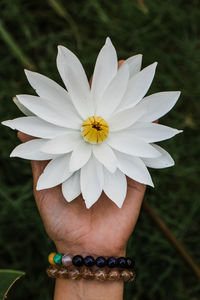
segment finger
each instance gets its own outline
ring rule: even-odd
[[[140,183],[135,181],[127,176],[127,182],[128,188],[126,200],[124,203],[124,207],[123,208],[126,212],[132,216],[132,227],[134,228],[138,218],[142,203],[146,189],[146,185]],[[123,64],[124,60],[120,60],[118,63],[119,68],[122,64]],[[154,123],[158,123],[159,120],[155,120]],[[136,199],[136,201],[133,201],[133,199]]]
[[[122,224],[123,223],[126,224],[126,234],[124,234],[124,241],[127,242],[134,229],[138,219],[146,188],[146,186],[133,180],[127,176],[127,191],[126,198],[121,209],[120,210],[120,215],[123,220]]]
[[[31,164],[31,165],[33,176],[33,187],[35,192],[36,190],[37,182],[40,176],[43,172],[45,168],[49,162],[50,161],[33,161],[32,159]]]
[[[128,190],[126,200],[123,206],[123,210],[125,211],[125,214],[131,214],[133,218],[132,217],[133,222],[132,227],[135,226],[140,210],[142,202],[146,188],[146,185],[140,183],[135,181],[127,176],[127,180]],[[123,64],[125,60],[119,60],[118,63],[118,69]],[[92,80],[92,75],[89,82],[91,86]],[[136,199],[136,201],[133,201],[133,199]],[[154,121],[157,122],[159,121]]]
[[[118,68],[122,65],[125,60],[119,60],[118,63]]]
[[[28,135],[22,132],[18,131],[17,135],[20,141],[24,143],[25,142],[29,141],[35,138],[35,137]]]
[[[133,223],[131,227],[133,228],[135,225],[137,221],[139,214],[141,206],[146,188],[146,185],[140,183],[135,181],[127,176],[126,175],[127,180],[127,184],[128,188],[126,200],[123,207],[124,211],[132,216],[132,221]],[[120,60],[118,63],[118,67],[119,67],[123,64],[124,60]],[[154,121],[157,123],[158,121],[159,120]],[[136,201],[133,200],[136,199]]]
[[[127,186],[128,184],[126,198],[122,207],[122,211],[120,211],[124,214],[127,224],[129,224],[129,229],[127,233],[130,236],[135,227],[136,224],[140,213],[141,207],[143,200],[146,188],[146,185],[137,182],[128,177],[127,178]]]
[[[134,195],[133,194],[137,197],[132,197],[139,200],[136,201],[139,203],[132,203],[132,206],[134,206],[136,205],[139,209],[142,203],[143,197],[146,190],[146,185],[138,182],[134,180],[127,176],[126,175],[127,181],[127,189],[130,195]],[[132,196],[126,201],[128,206],[129,204],[130,206]],[[134,207],[133,209],[135,209]]]

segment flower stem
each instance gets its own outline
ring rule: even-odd
[[[145,14],[147,14],[149,12],[148,8],[144,2],[144,0],[137,0],[138,6],[141,11]]]
[[[147,213],[152,219],[157,226],[167,239],[177,251],[183,259],[188,265],[191,269],[198,279],[200,282],[200,269],[199,267],[191,256],[181,243],[179,242],[175,236],[171,231],[164,223],[162,220],[152,208],[148,203],[146,200],[144,200],[143,207]]]

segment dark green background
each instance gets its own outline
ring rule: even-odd
[[[22,115],[11,101],[13,96],[19,93],[34,93],[28,84],[23,71],[24,67],[22,60],[35,65],[37,71],[42,73],[61,83],[55,64],[58,44],[67,46],[79,56],[89,76],[92,72],[96,57],[107,36],[110,36],[117,50],[120,59],[139,53],[144,54],[143,67],[158,60],[157,72],[150,92],[157,92],[167,90],[181,90],[182,94],[175,108],[161,120],[162,123],[179,129],[184,129],[184,133],[162,144],[172,155],[176,162],[175,167],[162,170],[151,170],[156,189],[149,189],[146,197],[149,203],[198,263],[200,259],[200,252],[198,248],[199,236],[199,212],[200,205],[199,196],[200,142],[199,127],[200,105],[200,30],[199,26],[200,14],[200,2],[196,0],[136,1],[125,0],[117,1],[96,0],[76,1],[62,1],[64,19],[50,5],[51,1],[27,0],[0,0],[0,121]],[[9,296],[9,300],[34,299],[52,299],[53,283],[45,274],[48,253],[53,249],[53,244],[47,237],[35,205],[32,193],[32,180],[29,162],[19,159],[10,159],[9,154],[18,142],[15,132],[1,125],[0,130],[0,267],[24,270],[27,275],[16,284]],[[126,284],[125,300],[142,299],[199,300],[200,288],[194,274],[160,232],[146,213],[142,211],[135,231],[130,240],[128,247],[128,254],[136,257],[138,277],[135,284]],[[10,35],[15,41],[12,48],[5,41],[6,37],[10,42]],[[20,60],[18,52],[13,47],[17,44],[23,53]]]

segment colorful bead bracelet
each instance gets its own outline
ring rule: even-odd
[[[115,269],[109,270],[105,268],[95,270],[91,270],[91,268],[83,266],[81,267],[67,267],[60,265],[50,265],[47,269],[46,271],[48,276],[52,278],[59,278],[77,280],[82,278],[85,279],[90,280],[95,279],[101,281],[107,281],[105,280],[113,281],[117,281],[122,280],[125,282],[131,282],[135,280],[136,275],[134,270],[123,269],[119,269],[119,270]]]
[[[69,254],[51,253],[48,258],[50,264],[53,265],[58,265],[69,266],[73,265],[77,267],[80,267],[84,265],[87,267],[91,267],[95,265],[100,268],[106,267],[106,266],[110,268],[119,268],[132,269],[134,266],[134,260],[130,258],[122,257],[114,258],[116,257],[110,257],[106,258],[102,256],[97,257],[96,259],[92,256],[87,256],[83,258],[81,255],[77,255],[73,256]]]

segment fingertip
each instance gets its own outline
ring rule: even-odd
[[[118,68],[122,65],[125,60],[119,60],[118,63]]]

